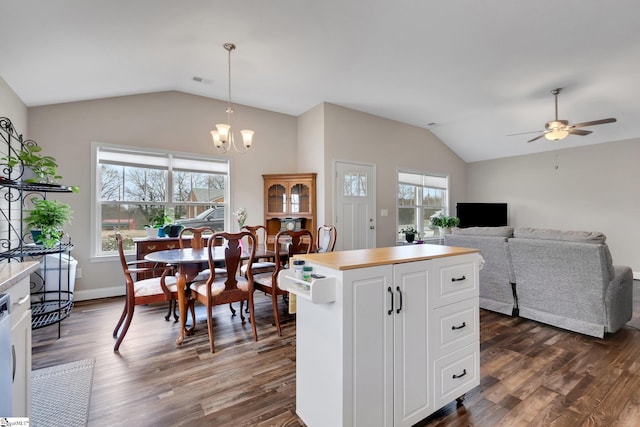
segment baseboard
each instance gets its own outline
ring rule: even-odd
[[[640,272],[633,272],[633,276],[634,280],[640,280]]]
[[[82,301],[96,299],[113,297],[117,296],[121,296],[125,294],[123,285],[117,287],[101,288],[97,289],[83,290],[76,290],[74,293],[74,301]]]

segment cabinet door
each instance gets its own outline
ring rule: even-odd
[[[428,288],[432,285],[432,275],[429,261],[401,264],[394,265],[394,290],[395,294],[394,321],[394,408],[395,426],[411,426],[429,415],[433,410],[433,401],[429,357],[430,352],[429,329]]]
[[[309,181],[305,181],[303,182],[291,182],[288,189],[289,193],[288,199],[289,203],[289,208],[288,213],[295,214],[308,214],[312,212],[312,200],[311,195],[312,189]]]
[[[31,310],[27,310],[22,315],[16,324],[12,327],[12,344],[15,356],[15,375],[12,389],[13,417],[30,417],[31,413],[31,384],[30,380],[31,376]]]
[[[375,426],[393,426],[393,318],[395,313],[391,306],[391,266],[354,270],[358,277],[345,281],[352,289],[352,301],[345,302],[353,307],[354,314],[352,327],[345,330],[345,342],[352,342],[353,363],[345,369],[352,369],[353,391],[345,390],[345,396],[353,396],[353,420],[346,419],[345,425],[366,427]]]
[[[268,182],[266,185],[266,215],[276,215],[288,213],[287,204],[288,195],[287,188],[283,182]]]

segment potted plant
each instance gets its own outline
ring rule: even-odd
[[[459,223],[459,219],[456,217],[441,215],[430,218],[432,227],[438,227],[440,235],[447,234],[451,234],[451,227],[456,227]]]
[[[171,216],[167,215],[163,209],[162,211],[150,218],[150,225],[144,225],[147,232],[147,236],[151,238],[158,237],[166,237],[165,229],[165,225],[171,224],[172,220]]]
[[[405,239],[408,243],[412,243],[415,239],[415,238],[418,233],[416,229],[413,225],[412,225],[405,228],[401,229],[401,232],[405,234]]]
[[[63,233],[62,227],[71,221],[72,215],[72,211],[69,205],[55,200],[38,199],[32,198],[33,209],[28,210],[24,220],[25,224],[32,229],[32,234],[34,243],[41,244],[46,248],[51,248],[58,244]]]

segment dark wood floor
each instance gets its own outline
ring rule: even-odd
[[[166,306],[138,306],[131,328],[118,353],[114,353],[111,333],[122,308],[123,298],[117,298],[77,304],[71,316],[62,323],[62,337],[58,340],[56,326],[33,331],[33,369],[92,357],[96,358],[89,422],[89,426],[201,426],[304,426],[295,414],[295,319],[286,315],[282,338],[278,337],[270,321],[270,301],[256,293],[257,320],[259,341],[254,343],[249,323],[242,325],[238,317],[232,318],[226,306],[215,311],[216,354],[209,353],[204,310],[199,309],[198,331],[179,348],[174,345],[178,325],[163,319]],[[603,340],[592,338],[521,319],[481,310],[481,385],[468,394],[464,406],[458,407],[452,403],[422,422],[420,426],[640,426],[640,331],[629,326]],[[628,325],[640,326],[640,287],[636,280],[634,318]]]

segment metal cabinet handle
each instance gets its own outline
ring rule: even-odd
[[[466,327],[466,322],[464,322],[459,326],[452,326],[451,329],[454,330],[462,329],[462,328]]]
[[[387,314],[390,315],[393,313],[394,301],[393,292],[391,287],[388,287],[388,291],[391,296],[391,308],[392,309],[388,310]]]
[[[403,299],[401,290],[399,286],[398,285],[396,289],[399,295],[400,302],[400,306],[399,307],[396,311],[396,313],[400,313],[401,309],[402,311],[403,303]]]
[[[28,294],[26,295],[17,301],[18,302],[13,304],[19,306],[27,302],[30,298],[30,294]]]
[[[12,361],[13,365],[12,372],[12,383],[13,383],[15,379],[16,369],[16,356],[15,347],[12,343]]]
[[[466,375],[467,373],[466,369],[463,369],[463,370],[462,374],[458,375],[454,374],[452,376],[453,379],[457,379],[462,377]]]
[[[466,280],[466,276],[463,275],[462,277],[458,278],[451,278],[452,283],[453,282]]]

